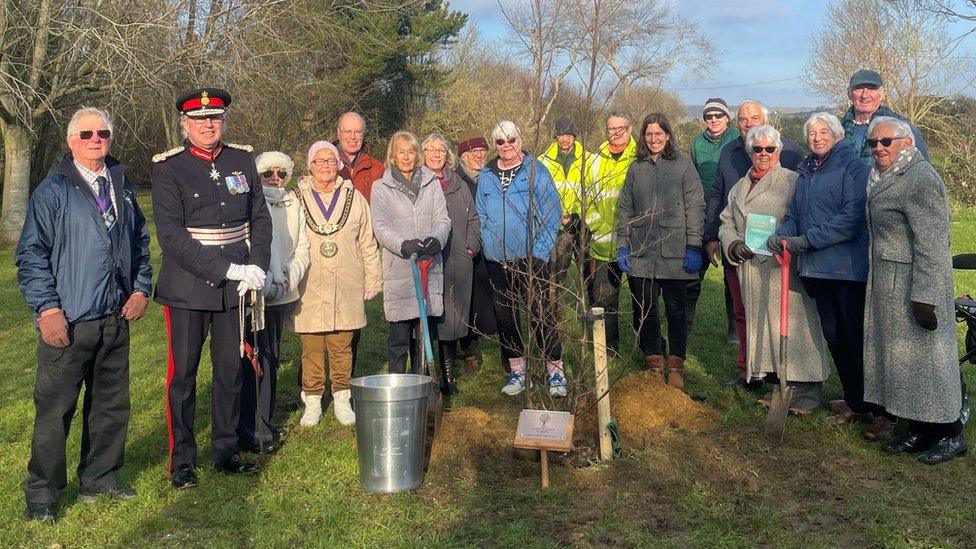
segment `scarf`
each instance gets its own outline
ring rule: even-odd
[[[416,202],[419,192],[421,184],[422,168],[416,168],[413,172],[410,180],[407,180],[397,168],[391,169],[396,187],[409,197],[412,202]]]
[[[445,168],[440,174],[436,173],[435,174],[441,187],[442,191],[446,192],[450,188],[450,184],[451,180],[447,174],[447,170]]]
[[[872,168],[869,177],[869,181],[868,185],[869,189],[882,182],[894,177],[905,169],[905,167],[913,161],[918,154],[918,150],[915,146],[911,146],[900,151],[897,158],[884,172],[879,172],[876,162]]]
[[[287,206],[290,205],[291,201],[287,195],[288,189],[281,187],[274,187],[262,186],[262,190],[266,200],[269,205],[275,207]]]

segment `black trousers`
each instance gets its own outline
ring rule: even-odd
[[[423,341],[417,339],[416,330],[419,324],[419,318],[389,322],[388,341],[387,353],[389,373],[423,373],[423,359],[418,353]],[[430,330],[430,339],[432,347],[432,352],[436,352],[437,344],[437,337],[436,322],[438,317],[428,317],[428,326]],[[408,355],[410,362],[410,371],[407,370]]]
[[[534,258],[530,277],[528,260],[520,260],[503,263],[487,261],[489,278],[496,296],[493,305],[501,347],[502,354],[505,359],[525,357],[526,353],[519,323],[519,311],[528,308],[530,316],[530,324],[542,355],[548,361],[560,360],[561,350],[558,331],[558,309],[550,305],[547,285],[549,280],[547,262]]]
[[[658,305],[658,298],[663,293],[668,330],[669,355],[682,358],[686,358],[687,332],[685,312],[686,280],[653,279],[628,276],[633,302],[633,323],[638,329],[638,344],[645,356],[662,354],[660,319]]]
[[[183,464],[196,465],[197,447],[193,430],[196,402],[196,378],[203,344],[209,332],[212,369],[211,410],[211,436],[214,464],[218,464],[240,451],[236,429],[239,421],[243,367],[240,355],[240,341],[238,308],[221,312],[203,311],[164,307],[169,345],[169,360],[166,386],[169,439],[169,471]]]
[[[603,307],[605,314],[605,330],[607,347],[613,350],[619,350],[619,297],[623,274],[615,260],[609,262],[590,258],[585,264],[588,295],[591,307]]]
[[[851,410],[857,413],[884,413],[883,407],[864,401],[863,343],[864,310],[866,286],[865,282],[808,278],[802,278],[806,290],[816,301],[822,331],[834,362],[843,391],[844,398]]]
[[[55,503],[66,484],[66,441],[81,389],[85,387],[83,403],[81,453],[77,471],[81,490],[88,492],[103,492],[117,487],[117,471],[123,466],[125,444],[130,413],[129,382],[129,329],[127,321],[113,315],[101,319],[76,323],[69,326],[70,345],[64,349],[52,347],[39,339],[37,349],[38,366],[33,396],[36,410],[25,494],[27,503]]]
[[[263,375],[258,381],[257,395],[255,391],[255,373],[249,359],[244,358],[242,367],[241,408],[237,429],[238,441],[241,448],[259,447],[259,442],[270,443],[278,431],[272,424],[272,418],[276,403],[276,394],[278,371],[280,363],[281,339],[287,312],[291,309],[293,304],[282,304],[265,308],[265,329],[257,333],[259,357]],[[260,422],[257,417],[257,409],[260,409]],[[256,406],[260,400],[260,407]]]

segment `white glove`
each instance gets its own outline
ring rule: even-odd
[[[247,291],[254,290],[263,290],[266,276],[263,270],[254,265],[243,266],[243,276],[239,279],[238,292],[240,296],[245,295]]]
[[[245,274],[246,270],[246,266],[237,264],[231,264],[225,276],[225,278],[229,280],[240,281],[244,279]]]

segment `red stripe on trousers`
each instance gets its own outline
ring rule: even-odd
[[[166,381],[166,392],[165,399],[168,436],[168,445],[167,468],[168,473],[172,474],[172,456],[175,443],[174,439],[172,417],[169,395],[170,387],[175,371],[175,363],[173,355],[172,342],[172,331],[170,314],[170,310],[168,306],[164,306],[163,309],[165,320],[167,335],[167,345],[168,365]]]

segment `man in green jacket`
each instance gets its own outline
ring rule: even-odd
[[[571,262],[575,259],[581,268],[579,257],[583,248],[579,239],[581,230],[580,191],[586,182],[590,171],[583,166],[592,166],[594,155],[585,151],[578,140],[579,130],[573,121],[567,115],[558,119],[555,124],[555,139],[539,160],[549,170],[560,198],[562,209],[561,225],[550,258],[550,273],[552,281],[550,285],[550,297],[554,303],[561,306],[566,287],[565,278]]]
[[[731,115],[725,99],[720,98],[708,98],[702,112],[705,130],[694,139],[690,153],[691,158],[698,172],[706,199],[711,195],[713,184],[716,178],[719,158],[721,151],[724,146],[740,137],[739,131],[734,127],[730,127]],[[702,282],[709,265],[707,260],[700,271],[698,280],[689,282],[686,288],[686,311],[687,333],[691,335],[697,302],[700,295]],[[728,286],[725,285],[725,302],[728,326],[728,341],[732,344],[739,344],[734,322],[734,314],[731,296]]]
[[[617,264],[615,228],[618,197],[630,165],[636,158],[637,143],[632,136],[633,125],[630,114],[622,111],[610,112],[606,126],[608,140],[602,143],[594,160],[592,183],[586,188],[588,204],[585,218],[591,234],[590,257],[587,267],[588,290],[591,306],[604,308],[606,315],[606,342],[609,349],[617,351],[619,344],[618,313],[619,305],[619,290],[622,279],[622,272]]]

